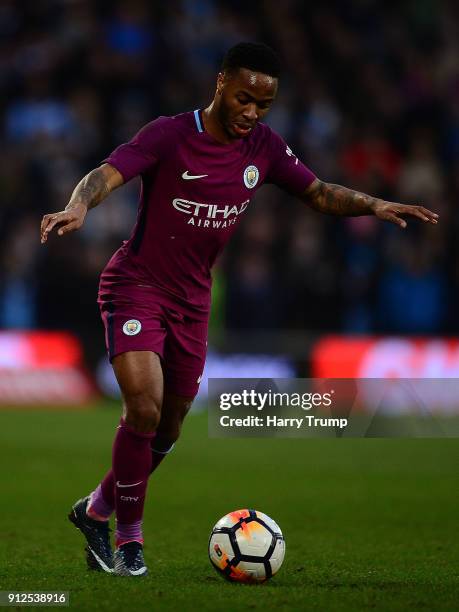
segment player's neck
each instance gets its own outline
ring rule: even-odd
[[[214,100],[207,108],[202,111],[202,117],[205,131],[216,140],[224,144],[230,144],[234,142],[234,141],[225,131],[223,127],[218,119],[216,105],[215,107]]]

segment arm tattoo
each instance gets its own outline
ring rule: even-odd
[[[352,216],[369,215],[373,214],[374,206],[379,199],[360,192],[352,190],[342,186],[320,181],[317,187],[311,192],[305,194],[305,201],[313,208],[318,211],[326,214]]]
[[[108,196],[111,190],[103,168],[97,168],[93,170],[82,179],[75,188],[66,209],[69,210],[78,204],[83,204],[89,209],[93,208],[99,204],[104,199]]]

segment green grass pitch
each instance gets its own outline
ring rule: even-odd
[[[32,591],[69,590],[72,610],[263,610],[458,610],[459,595],[459,440],[301,439],[208,439],[206,414],[189,415],[180,442],[151,479],[145,515],[146,559],[151,573],[144,579],[120,578],[85,570],[83,538],[65,518],[72,503],[92,489],[108,467],[112,437],[119,413],[109,404],[84,412],[0,410],[0,472],[1,508],[0,531],[0,590]],[[207,542],[211,527],[225,512],[249,506],[269,514],[281,525],[286,541],[286,559],[278,575],[266,584],[252,586],[227,583],[216,574],[207,559]]]

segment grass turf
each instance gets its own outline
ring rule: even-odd
[[[82,537],[65,518],[73,501],[90,491],[107,469],[112,437],[119,413],[111,405],[102,405],[91,411],[77,412],[5,410],[0,412],[1,519],[0,526],[0,590],[33,591],[70,590],[70,607],[77,610],[290,610],[456,610],[459,599],[459,488],[458,484],[459,440],[301,439],[208,439],[206,415],[189,415],[181,441],[152,478],[148,495],[145,520],[145,555],[151,574],[145,579],[127,579],[86,571]],[[258,508],[279,522],[286,540],[286,558],[280,573],[266,584],[253,586],[226,583],[214,571],[207,558],[207,541],[211,527],[225,512],[244,507]]]

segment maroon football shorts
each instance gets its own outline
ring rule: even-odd
[[[161,303],[161,299],[151,287],[132,284],[109,285],[102,282],[99,293],[99,304],[105,329],[106,345],[110,361],[119,354],[130,351],[152,351],[160,356],[164,375],[165,391],[185,397],[193,397],[197,394],[204,367],[207,345],[208,321],[196,320],[176,311]]]

